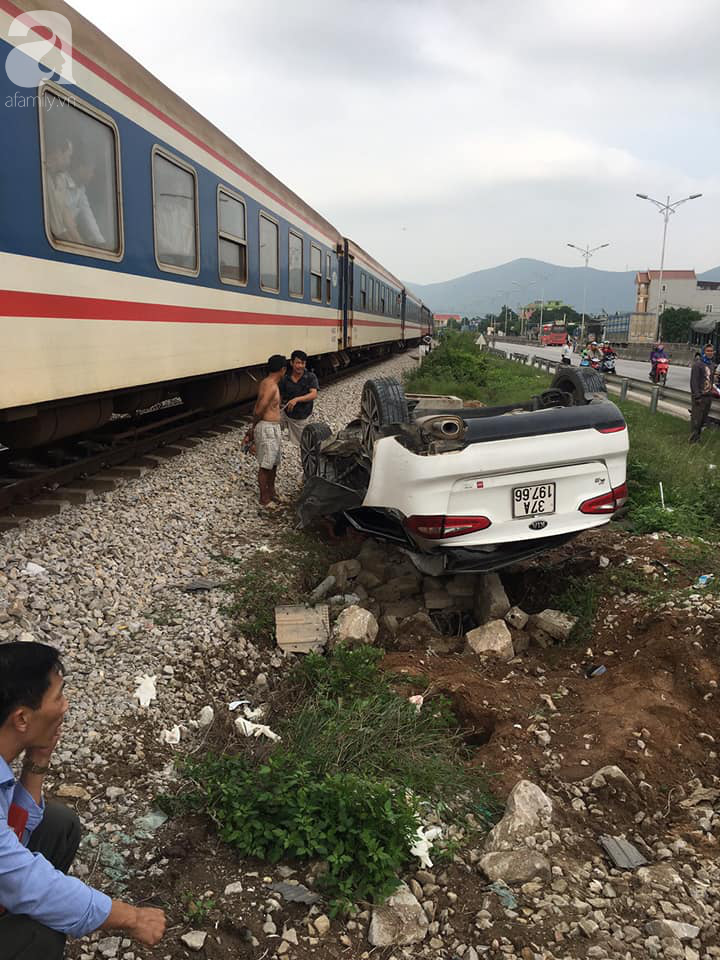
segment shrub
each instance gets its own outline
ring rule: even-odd
[[[348,773],[321,776],[308,764],[280,749],[265,763],[255,767],[244,757],[209,757],[192,764],[187,772],[200,786],[194,797],[195,809],[204,809],[216,823],[222,840],[242,854],[275,862],[285,857],[324,860],[328,867],[320,882],[337,902],[383,898],[397,886],[397,872],[409,858],[409,849],[420,822],[414,805],[404,792],[398,792],[386,784]]]

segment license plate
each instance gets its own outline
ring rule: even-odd
[[[513,488],[512,492],[513,518],[520,518],[551,514],[555,512],[555,483],[546,483],[544,484],[531,485]]]

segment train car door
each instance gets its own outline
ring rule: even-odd
[[[406,315],[407,303],[406,292],[405,290],[402,291],[401,308],[401,335],[403,340],[407,339],[406,338]]]
[[[346,242],[345,250],[346,254],[345,259],[346,293],[344,307],[343,345],[346,349],[352,347],[353,343],[354,301],[355,297],[354,282],[354,258],[349,252],[348,247]]]

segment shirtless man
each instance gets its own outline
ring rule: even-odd
[[[267,365],[268,374],[260,383],[251,426],[246,436],[247,441],[255,444],[257,461],[259,466],[258,477],[261,507],[276,508],[278,501],[275,486],[277,468],[281,459],[281,417],[279,384],[286,372],[287,362],[283,356],[274,355],[269,358]]]

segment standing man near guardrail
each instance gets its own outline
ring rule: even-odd
[[[714,348],[712,344],[706,344],[702,354],[697,356],[691,368],[690,387],[692,398],[691,420],[692,430],[689,443],[699,443],[701,433],[707,419],[714,394],[713,390],[716,382],[716,365],[714,357]]]

